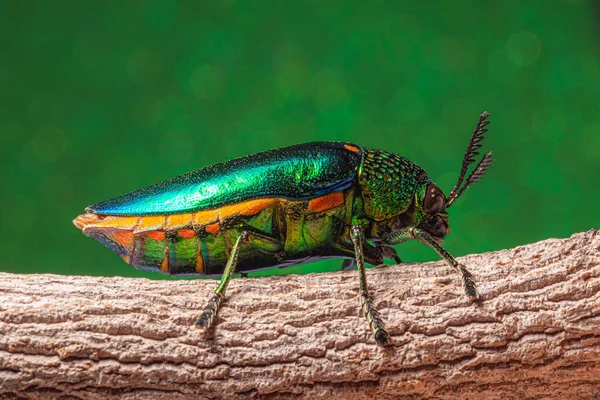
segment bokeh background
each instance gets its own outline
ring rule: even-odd
[[[88,205],[211,164],[268,149],[316,140],[347,141],[396,152],[420,164],[447,194],[456,181],[465,147],[480,112],[490,110],[492,123],[484,147],[495,152],[496,163],[485,178],[466,192],[451,210],[452,233],[444,245],[454,256],[501,249],[599,227],[600,109],[600,28],[597,5],[584,1],[447,1],[194,1],[4,1],[0,2],[0,205],[0,270],[12,272],[163,277],[135,270],[103,246],[81,234],[70,221]],[[404,261],[436,260],[436,253],[414,242],[397,247]],[[310,272],[337,269],[341,261],[329,261],[280,272]]]

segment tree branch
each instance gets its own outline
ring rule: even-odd
[[[369,286],[395,345],[389,350],[375,346],[366,321],[358,316],[358,277],[356,271],[253,279],[232,280],[212,339],[205,341],[191,325],[216,285],[216,281],[154,281],[143,279],[0,274],[0,398],[152,398],[322,398],[459,399],[598,398],[600,387],[600,232],[591,231],[560,240],[554,239],[502,251],[464,257],[460,260],[472,270],[484,301],[471,305],[464,295],[457,275],[443,263],[409,264],[368,270]]]

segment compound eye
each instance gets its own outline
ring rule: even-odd
[[[433,184],[429,184],[426,191],[424,200],[423,205],[423,211],[427,214],[436,214],[444,210],[446,201],[445,197],[441,190],[437,186]]]

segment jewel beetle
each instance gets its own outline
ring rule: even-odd
[[[291,266],[328,258],[343,258],[342,268],[358,268],[360,304],[377,344],[384,346],[392,342],[375,307],[367,285],[365,263],[380,265],[387,258],[402,262],[391,246],[414,239],[434,249],[458,273],[467,296],[473,302],[479,297],[473,277],[464,265],[458,263],[441,245],[449,230],[447,210],[466,189],[481,178],[493,161],[491,153],[486,153],[468,176],[469,166],[474,163],[488,124],[485,111],[480,117],[468,144],[457,183],[447,197],[418,165],[397,154],[340,142],[315,142],[267,151],[211,166],[87,207],[85,212],[72,222],[85,233],[114,251],[135,268],[177,275],[221,276],[220,282],[194,325],[207,330],[212,326],[233,273],[245,273],[267,268]]]

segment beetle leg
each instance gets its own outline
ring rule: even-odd
[[[206,332],[211,327],[224,297],[227,287],[232,275],[234,272],[237,264],[241,242],[248,242],[248,232],[244,231],[237,239],[231,250],[231,254],[228,260],[221,278],[221,280],[213,296],[209,300],[202,313],[197,319],[195,323],[195,327],[203,328]]]
[[[407,227],[409,228],[403,228],[395,231],[383,237],[382,240],[383,244],[388,245],[396,245],[415,239],[415,236],[410,231],[415,228]]]
[[[400,264],[403,262],[402,261],[398,255],[397,251],[392,247],[381,245],[378,246],[384,258],[392,259],[396,264]]]
[[[351,238],[354,245],[356,262],[358,268],[360,285],[359,290],[360,302],[365,316],[370,326],[377,344],[383,346],[391,345],[391,340],[388,333],[384,327],[380,316],[373,303],[373,300],[369,293],[366,277],[366,271],[364,263],[363,245],[364,241],[364,237],[362,229],[357,226],[352,226],[351,231]]]
[[[375,266],[382,264],[384,260],[382,256],[381,249],[370,244],[366,240],[363,243],[363,258],[365,263]],[[347,265],[349,270],[356,267],[354,244],[351,242],[348,247],[346,244],[340,245],[334,245],[337,251],[338,250],[345,255],[342,256],[344,257],[352,258],[342,262],[342,271]],[[350,264],[347,263],[352,263],[352,267],[350,268]]]
[[[355,269],[356,265],[356,261],[352,259],[344,259],[341,266],[341,270],[351,270]]]
[[[480,298],[472,275],[465,266],[459,263],[445,250],[440,246],[430,234],[418,228],[409,228],[409,233],[420,242],[434,249],[439,255],[445,259],[447,263],[457,271],[462,281],[466,294],[471,301],[476,301]]]
[[[281,256],[284,246],[281,242],[266,235],[255,232],[245,231],[246,237],[244,243],[254,248],[263,253],[268,254],[273,254],[277,257]]]

